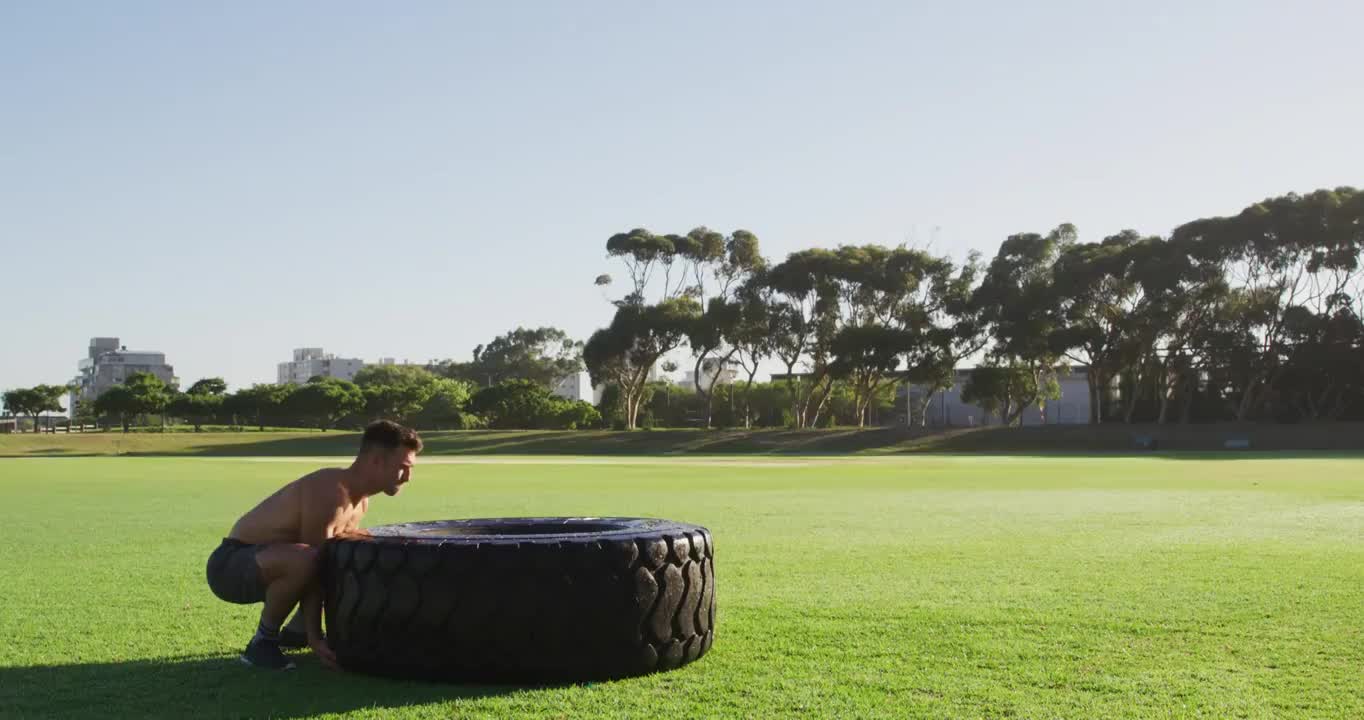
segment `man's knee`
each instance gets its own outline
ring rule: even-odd
[[[294,544],[293,550],[297,557],[299,562],[310,566],[316,563],[319,553],[318,548],[305,544]]]
[[[297,544],[290,546],[289,555],[290,574],[310,576],[315,573],[319,556],[318,548],[304,544]]]

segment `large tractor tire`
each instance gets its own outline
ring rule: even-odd
[[[428,522],[375,527],[366,534],[344,534],[326,542],[323,555],[326,636],[344,669],[385,676],[458,681],[525,682],[569,682],[618,678],[677,668],[704,655],[712,645],[715,629],[715,585],[711,533],[703,527],[664,520],[637,518],[509,518]]]

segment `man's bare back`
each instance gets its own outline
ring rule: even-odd
[[[286,485],[262,501],[238,520],[227,536],[249,544],[302,543],[312,545],[320,529],[323,535],[322,539],[357,529],[368,508],[368,497],[362,496],[356,502],[347,487],[348,470],[341,468],[324,468],[308,474]],[[322,528],[305,520],[319,515],[326,515]]]

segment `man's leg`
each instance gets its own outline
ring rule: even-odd
[[[289,620],[280,631],[280,647],[285,648],[302,648],[307,647],[307,636],[306,623],[302,607],[300,603]]]
[[[311,546],[300,544],[279,544],[269,546],[257,553],[256,558],[266,585],[266,597],[260,620],[277,629],[281,626],[291,610],[298,605],[306,592],[316,580],[317,562],[317,550]]]
[[[256,553],[255,559],[260,571],[261,580],[265,584],[264,603],[257,631],[242,657],[250,664],[286,670],[294,665],[280,653],[280,629],[289,612],[297,605],[316,579],[317,551],[310,546],[299,544],[279,544],[266,547]]]

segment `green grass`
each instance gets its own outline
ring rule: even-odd
[[[773,430],[743,431],[662,430],[627,432],[599,431],[440,431],[423,433],[427,455],[505,454],[598,455],[717,454],[764,454],[877,452],[915,445],[904,431],[842,429],[798,431]],[[353,432],[248,432],[130,433],[113,432],[0,435],[0,457],[135,455],[292,456],[336,455],[354,452],[359,436]]]
[[[310,464],[204,458],[84,458],[0,460],[0,639],[0,716],[9,717],[679,717],[1356,718],[1364,716],[1364,462],[1351,459],[1047,459],[921,457],[896,459],[725,461],[640,459],[427,462],[398,498],[377,497],[367,524],[440,518],[542,514],[653,515],[704,524],[715,533],[719,632],[711,654],[675,672],[609,683],[551,688],[483,687],[395,682],[328,672],[303,655],[297,672],[277,677],[254,672],[232,659],[253,628],[257,609],[220,603],[203,584],[203,561],[238,514]]]
[[[961,429],[948,432],[912,433],[902,428],[802,430],[663,430],[624,432],[600,431],[425,431],[426,455],[807,455],[890,454],[963,452],[1018,453],[1134,452],[1136,435],[1156,438],[1162,451],[1223,451],[1226,439],[1248,439],[1253,451],[1326,451],[1364,453],[1364,423],[1327,423],[1318,425],[1277,425],[1273,424],[1129,426],[1123,424]],[[353,453],[359,438],[355,432],[240,432],[0,434],[0,457],[139,455],[176,456],[317,456]]]

